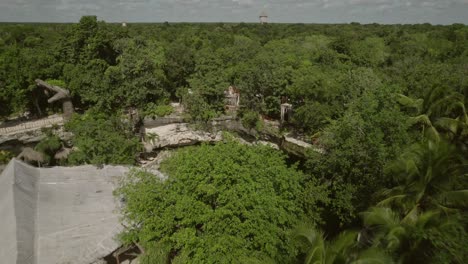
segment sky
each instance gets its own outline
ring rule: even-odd
[[[108,22],[214,22],[258,22],[258,16],[263,11],[267,12],[269,22],[276,23],[342,23],[357,22],[361,23],[408,24],[418,23],[447,24],[459,23],[468,24],[468,0],[0,0],[0,22],[78,22],[82,15],[97,15],[99,20],[104,20]]]

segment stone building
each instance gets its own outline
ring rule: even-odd
[[[230,113],[237,111],[240,104],[240,92],[238,88],[232,85],[228,87],[228,89],[224,92],[225,98],[225,109],[227,113],[232,112]]]
[[[289,99],[285,96],[284,95],[281,99],[280,111],[281,115],[281,123],[288,122],[291,120],[292,116],[292,110],[293,112],[292,104],[289,103]]]

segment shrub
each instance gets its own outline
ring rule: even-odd
[[[73,143],[77,150],[72,152],[68,159],[69,163],[74,164],[134,164],[136,160],[136,154],[141,150],[141,146],[137,137],[132,134],[130,127],[122,122],[120,118],[115,116],[110,116],[100,113],[95,113],[89,111],[83,115],[76,115],[66,124],[66,128],[74,134]]]
[[[243,112],[242,114],[241,121],[243,126],[250,129],[255,128],[258,126],[258,122],[260,122],[259,114],[257,112],[246,110],[248,111]]]
[[[14,154],[8,151],[4,150],[0,150],[0,164],[7,164],[14,156]]]
[[[173,107],[170,105],[157,105],[153,103],[149,103],[146,107],[144,111],[144,115],[152,118],[159,117],[163,117],[169,115],[173,112]]]

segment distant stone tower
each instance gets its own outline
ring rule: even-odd
[[[268,23],[268,16],[265,11],[262,11],[259,17],[260,21],[261,24],[265,24]]]
[[[126,21],[125,23],[124,21],[122,24],[122,27],[126,27],[127,25]]]

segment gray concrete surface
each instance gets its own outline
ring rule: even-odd
[[[0,254],[0,263],[16,264],[75,264],[90,263],[109,254],[119,247],[119,243],[114,238],[122,229],[117,211],[120,203],[115,200],[112,192],[117,187],[118,179],[127,172],[128,168],[120,166],[106,166],[101,169],[91,166],[42,168],[35,168],[13,158],[0,176]]]

